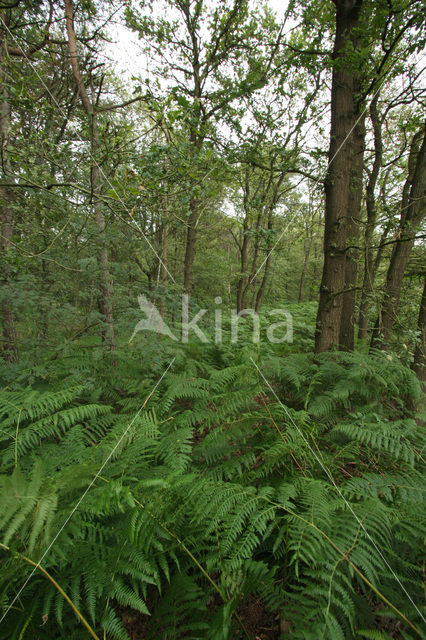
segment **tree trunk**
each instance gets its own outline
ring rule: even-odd
[[[249,245],[249,238],[247,232],[247,228],[248,227],[244,226],[244,231],[243,235],[241,248],[240,253],[240,264],[241,274],[237,286],[237,295],[236,299],[237,305],[237,312],[241,311],[244,308],[243,303],[243,295],[247,282],[248,255]]]
[[[298,301],[299,305],[303,300],[304,287],[309,259],[312,246],[313,238],[313,230],[307,225],[305,229],[304,250],[304,259],[299,284]]]
[[[168,246],[168,231],[169,233],[168,223],[166,222],[163,227],[162,236],[161,258],[161,262],[160,279],[162,285],[165,285],[167,281],[167,268]]]
[[[251,270],[249,276],[245,280],[245,285],[243,288],[241,300],[241,308],[247,308],[247,298],[251,285],[255,286],[256,281],[257,277],[257,264],[259,253],[260,243],[259,238],[259,234],[260,226],[262,215],[262,208],[257,215],[255,230],[255,236],[254,249],[252,259]]]
[[[0,187],[1,223],[1,232],[0,247],[1,251],[0,276],[4,289],[1,307],[2,323],[2,353],[5,360],[12,363],[18,361],[18,355],[15,320],[12,308],[12,303],[10,295],[10,270],[7,255],[12,245],[11,240],[14,229],[14,195],[12,189],[5,187]],[[1,87],[0,120],[1,162],[1,175],[10,182],[14,182],[8,150],[8,135],[10,123],[10,109],[4,65],[5,34],[1,28],[0,57],[0,79]]]
[[[374,287],[373,256],[372,241],[377,219],[377,211],[375,197],[375,190],[377,181],[382,163],[383,148],[381,130],[381,123],[377,109],[377,105],[379,94],[376,94],[371,103],[370,108],[370,118],[373,126],[374,138],[374,159],[373,166],[366,187],[366,200],[367,218],[364,239],[364,270],[358,324],[358,339],[363,340],[367,337],[368,325],[368,314],[370,302],[370,297]]]
[[[365,143],[365,133],[364,116],[361,116],[353,131],[351,138],[347,143],[352,145],[352,155],[353,159],[350,189],[347,228],[347,240],[344,293],[342,295],[342,307],[340,323],[339,348],[343,350],[352,351],[354,347],[355,313],[356,290],[357,284],[358,246],[359,238],[362,194],[363,190],[363,162]]]
[[[109,269],[108,249],[107,248],[105,234],[105,217],[103,211],[103,204],[100,199],[102,184],[100,166],[96,163],[99,147],[99,140],[96,114],[92,114],[92,138],[91,151],[94,162],[92,166],[92,187],[94,204],[95,220],[98,231],[98,243],[97,260],[99,272],[99,284],[100,294],[98,300],[98,307],[103,320],[102,337],[102,342],[105,348],[109,351],[115,351],[114,323],[113,321],[112,298],[112,280]]]
[[[353,168],[353,145],[348,143],[357,118],[356,98],[355,94],[357,75],[355,71],[349,70],[345,55],[349,43],[356,45],[353,32],[358,23],[362,0],[336,0],[336,31],[333,54],[334,62],[331,95],[331,120],[330,143],[328,157],[329,161],[325,184],[325,219],[324,242],[324,260],[316,327],[315,352],[321,352],[339,344],[346,266],[346,243],[348,231],[348,214],[350,207],[351,180]]]
[[[269,251],[267,258],[265,262],[264,272],[262,280],[256,295],[255,308],[256,313],[258,313],[260,309],[262,299],[266,286],[268,279],[270,268],[270,264],[271,254]]]
[[[421,381],[426,381],[426,274],[424,280],[424,286],[420,306],[417,327],[419,335],[415,350],[412,368],[418,376]]]
[[[65,0],[65,16],[71,67],[81,101],[84,109],[88,116],[91,133],[91,156],[92,160],[91,177],[95,222],[98,229],[98,238],[97,261],[99,272],[99,282],[100,294],[98,300],[98,307],[103,320],[102,337],[102,342],[107,350],[113,351],[115,347],[112,301],[112,281],[109,269],[108,251],[105,238],[105,219],[103,211],[103,205],[100,198],[102,188],[101,171],[97,158],[100,145],[97,119],[93,103],[90,99],[80,73],[73,19],[73,5],[72,0]]]
[[[191,210],[189,215],[186,239],[186,243],[184,263],[184,289],[187,294],[191,295],[193,287],[193,266],[195,257],[196,237],[196,224],[198,217],[198,201],[193,197],[190,204]]]
[[[406,266],[415,240],[416,230],[426,213],[425,201],[426,195],[426,128],[418,132],[413,139],[410,151],[408,175],[404,188],[401,206],[401,218],[388,269],[385,286],[384,297],[380,313],[378,314],[372,336],[371,347],[377,347],[388,342],[390,337],[399,303],[400,293]],[[421,137],[422,141],[420,149],[418,149]]]
[[[265,262],[264,271],[261,283],[257,292],[255,303],[255,310],[257,314],[260,309],[261,302],[266,286],[268,279],[270,269],[271,251],[271,238],[269,233],[267,237],[268,238],[266,247],[267,253],[267,257]],[[267,228],[268,232],[271,232],[273,227],[273,211],[275,203],[273,200],[269,208],[268,215]]]

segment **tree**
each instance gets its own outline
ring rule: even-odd
[[[373,236],[377,220],[377,211],[375,190],[382,164],[383,147],[381,127],[382,123],[377,107],[379,97],[379,93],[377,92],[370,104],[369,112],[374,134],[374,158],[372,167],[369,173],[366,188],[366,202],[367,218],[365,227],[364,242],[364,270],[358,322],[359,327],[358,338],[365,339],[367,335],[368,323],[369,296],[373,290],[374,273],[373,275],[373,255],[372,244]]]
[[[420,303],[417,327],[418,332],[418,336],[415,349],[413,365],[413,369],[422,381],[426,381],[426,276],[425,274],[424,281],[423,291]]]
[[[325,185],[325,207],[324,262],[317,319],[316,352],[339,346],[345,349],[353,349],[354,341],[355,293],[357,286],[357,257],[363,174],[363,159],[365,130],[363,125],[365,113],[364,105],[367,98],[377,93],[383,81],[398,72],[400,58],[406,59],[421,45],[422,37],[415,33],[421,23],[421,7],[418,2],[408,3],[401,8],[395,9],[392,5],[380,4],[381,10],[374,14],[369,3],[362,0],[335,0],[335,34],[332,61],[331,124],[328,163]]]
[[[97,259],[100,277],[100,293],[98,302],[104,325],[102,332],[102,340],[108,351],[113,351],[115,347],[112,301],[112,283],[108,263],[108,251],[105,240],[105,223],[104,206],[101,199],[102,183],[102,170],[99,164],[99,152],[100,148],[99,129],[97,114],[97,101],[99,97],[95,98],[94,87],[91,87],[92,98],[90,97],[81,75],[80,71],[74,27],[74,13],[72,0],[65,0],[65,12],[70,62],[74,78],[83,107],[87,115],[90,133],[91,173],[91,187],[93,195],[93,204],[95,219],[98,230],[98,244]]]
[[[15,228],[15,212],[16,200],[14,191],[15,179],[9,152],[9,132],[11,124],[12,110],[8,76],[10,69],[8,63],[9,57],[27,58],[43,48],[49,40],[53,16],[53,2],[49,0],[49,13],[45,20],[44,33],[39,37],[37,42],[26,47],[16,46],[9,42],[11,9],[14,5],[0,7],[0,133],[1,155],[1,176],[3,183],[10,183],[0,187],[0,225],[1,229],[0,250],[1,254],[0,263],[1,278],[4,286],[1,306],[2,320],[2,351],[6,360],[12,362],[18,362],[18,351],[16,337],[16,326],[12,303],[13,296],[11,292],[11,267],[10,263],[11,251],[13,245],[12,238]],[[28,26],[24,23],[19,26],[31,32],[31,20]],[[31,12],[33,17],[40,13],[37,5]]]
[[[333,346],[339,345],[341,337],[341,324],[346,268],[346,244],[348,236],[348,224],[352,226],[351,219],[359,199],[359,167],[363,164],[359,155],[362,137],[361,127],[357,128],[356,145],[352,134],[359,117],[358,95],[359,87],[359,73],[349,59],[347,53],[350,48],[357,50],[357,29],[361,14],[362,0],[336,0],[336,29],[334,42],[331,99],[331,125],[327,172],[325,183],[325,207],[324,262],[317,318],[316,352],[324,351]],[[351,182],[355,178],[356,196],[351,197]],[[355,161],[357,170],[353,171]]]
[[[393,244],[392,254],[387,272],[383,301],[376,320],[371,340],[371,346],[376,347],[388,343],[396,316],[404,274],[418,229],[426,214],[426,129],[424,125],[420,130],[416,132],[412,139],[408,164],[408,174],[404,187],[401,201],[400,220]]]
[[[147,50],[151,56],[155,55],[161,63],[156,73],[168,85],[166,90],[173,108],[168,115],[175,124],[185,130],[188,144],[187,152],[191,160],[192,191],[189,202],[187,222],[184,263],[183,284],[185,291],[190,294],[193,287],[193,269],[196,247],[197,226],[199,221],[202,195],[197,187],[201,176],[211,169],[206,152],[206,139],[215,137],[215,123],[220,119],[226,119],[226,114],[236,107],[237,103],[267,83],[282,34],[266,8],[261,19],[250,11],[247,0],[236,0],[219,4],[201,0],[169,0],[162,5],[166,17],[156,18],[151,17],[151,5],[140,1],[142,13],[128,7],[127,14],[128,22],[147,43]],[[147,78],[148,94],[160,99],[157,92]]]

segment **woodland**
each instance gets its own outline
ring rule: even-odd
[[[417,0],[0,0],[0,640],[322,640],[412,640],[425,637],[425,519],[426,243],[426,161],[425,4]]]

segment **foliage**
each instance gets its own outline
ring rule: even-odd
[[[229,347],[189,345],[175,349],[176,363],[137,414],[169,360],[172,347],[165,342],[155,347],[159,360],[150,374],[148,345],[142,341],[145,358],[117,350],[112,363],[91,358],[89,349],[70,349],[66,357],[25,372],[1,392],[2,438],[1,512],[2,542],[12,550],[3,554],[2,599],[4,610],[30,573],[19,554],[38,560],[57,580],[101,636],[127,639],[123,612],[130,609],[146,617],[147,638],[240,638],[239,610],[249,594],[260,596],[267,610],[280,612],[284,638],[357,638],[359,629],[385,634],[389,624],[401,625],[399,615],[381,600],[385,597],[420,630],[421,588],[420,553],[424,523],[422,512],[422,437],[407,407],[419,399],[419,385],[412,373],[395,358],[378,352],[368,356],[359,354],[285,355],[280,344],[258,364],[272,386],[268,387],[253,364],[257,352],[249,342],[236,346],[231,357]],[[35,628],[40,637],[88,637],[86,632],[51,583],[36,571],[1,625],[1,638],[23,638]],[[402,623],[404,638],[417,637],[412,628]],[[381,593],[380,597],[362,580],[353,566]]]

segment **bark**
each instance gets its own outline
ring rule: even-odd
[[[0,187],[0,196],[1,235],[0,244],[1,255],[0,268],[0,276],[4,289],[1,307],[2,323],[2,353],[7,362],[18,362],[16,327],[10,294],[10,282],[11,278],[8,260],[8,254],[12,246],[11,240],[14,230],[14,203],[15,197],[12,189],[7,187]],[[10,122],[10,106],[4,65],[5,41],[5,35],[2,27],[0,35],[0,79],[1,87],[0,120],[1,160],[1,171],[3,178],[7,178],[4,182],[14,183],[11,164],[8,152],[8,137]]]
[[[112,303],[112,280],[109,270],[109,262],[105,234],[105,219],[102,202],[100,198],[102,187],[101,170],[97,161],[100,145],[97,115],[81,76],[79,66],[76,40],[73,22],[73,5],[72,0],[65,0],[65,16],[71,67],[76,85],[83,107],[87,114],[89,121],[91,133],[91,155],[92,159],[91,176],[91,183],[95,221],[98,231],[97,261],[99,272],[99,289],[98,308],[103,320],[102,343],[107,350],[111,351],[115,349],[114,327]]]
[[[247,225],[245,220],[243,231],[243,235],[241,247],[240,252],[240,268],[241,274],[238,282],[237,289],[237,312],[241,311],[245,306],[243,303],[244,293],[247,283],[248,254],[249,248],[249,241],[248,230]]]
[[[196,239],[196,225],[198,218],[198,201],[193,197],[190,204],[190,214],[188,218],[184,264],[184,289],[187,294],[191,295],[193,287],[193,266],[195,257]]]
[[[376,275],[382,262],[384,250],[386,246],[386,241],[388,236],[391,229],[391,220],[385,226],[382,233],[377,251],[376,256],[374,260],[372,272],[372,280],[374,284]]]
[[[242,294],[241,304],[241,308],[247,308],[247,297],[249,293],[249,290],[252,285],[255,286],[257,276],[256,272],[260,246],[260,226],[262,215],[262,208],[258,214],[256,219],[256,223],[254,228],[255,234],[254,248],[252,257],[250,273],[245,279],[245,283]]]
[[[304,287],[309,259],[311,251],[313,240],[313,231],[311,226],[310,228],[307,224],[305,228],[304,249],[304,259],[300,279],[299,284],[298,301],[299,305],[303,300]]]
[[[190,141],[194,156],[194,162],[198,162],[199,154],[202,148],[204,140],[204,136],[200,134],[201,114],[200,108],[202,95],[200,58],[199,43],[195,30],[196,19],[190,15],[190,3],[181,4],[181,9],[185,15],[188,32],[191,39],[193,94],[194,98],[193,105],[193,121],[190,132]],[[190,201],[190,214],[188,218],[184,264],[184,289],[187,294],[191,295],[193,287],[193,268],[195,256],[196,242],[196,227],[199,217],[199,200],[194,194]]]
[[[267,247],[267,257],[265,262],[264,271],[261,283],[257,292],[255,303],[255,311],[258,313],[260,309],[261,301],[265,290],[269,275],[270,268],[271,254],[271,242],[272,241],[268,240]],[[272,203],[269,209],[267,227],[268,231],[272,231],[273,217],[273,213],[274,203]]]
[[[412,367],[415,372],[421,381],[426,381],[426,274],[424,280],[424,286],[420,306],[417,326],[418,332],[418,341],[415,348],[414,359]]]
[[[377,108],[379,94],[376,94],[371,103],[370,108],[370,118],[372,123],[374,136],[374,157],[373,166],[366,187],[366,202],[367,218],[364,239],[364,270],[358,324],[358,339],[363,340],[367,337],[368,325],[368,314],[370,302],[370,298],[373,291],[375,270],[373,263],[373,253],[372,244],[373,236],[377,220],[377,210],[375,196],[375,190],[382,162],[383,150],[381,127],[381,123]]]
[[[345,60],[345,52],[349,43],[356,47],[353,31],[358,23],[362,0],[336,0],[336,30],[333,54],[334,64],[332,78],[331,101],[331,122],[330,141],[328,157],[329,161],[325,184],[325,219],[324,242],[324,260],[316,327],[315,352],[322,352],[339,344],[346,268],[346,244],[348,232],[348,213],[350,209],[350,199],[354,149],[349,140],[358,115],[355,92],[357,83],[357,73],[353,70],[349,69]]]
[[[167,267],[168,245],[168,231],[169,233],[168,223],[166,222],[163,227],[162,234],[161,258],[160,271],[160,280],[162,285],[165,285],[167,281]]]
[[[355,317],[355,305],[357,284],[358,246],[360,227],[361,206],[363,187],[363,162],[365,143],[365,134],[364,117],[362,116],[355,127],[350,140],[352,147],[353,158],[349,200],[348,218],[346,223],[347,231],[347,247],[346,252],[344,293],[342,295],[342,307],[340,323],[339,348],[343,350],[351,351],[354,347]]]
[[[413,136],[409,159],[408,176],[404,187],[401,205],[401,212],[400,223],[387,272],[383,302],[374,327],[371,343],[371,348],[386,344],[389,340],[396,317],[404,274],[413,245],[416,233],[416,229],[421,223],[426,213],[426,127]],[[419,149],[420,139],[421,145]]]
[[[162,287],[164,288],[166,284],[167,280],[167,267],[168,245],[168,234],[169,230],[167,220],[163,226],[161,230],[161,260],[159,264],[159,277]],[[159,307],[160,316],[164,317],[166,309],[164,294],[164,289],[162,290]],[[168,207],[167,196],[165,196],[165,211],[167,215]],[[162,334],[159,334],[160,339]]]

